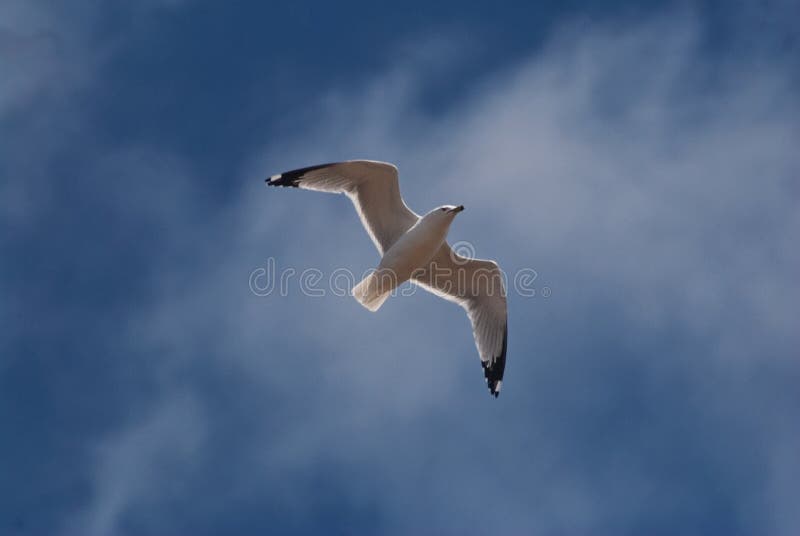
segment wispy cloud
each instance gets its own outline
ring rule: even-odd
[[[144,533],[162,529],[159,522],[152,528],[147,518],[131,519],[125,516],[136,507],[152,511],[176,501],[191,491],[186,485],[187,471],[196,470],[197,462],[203,458],[197,453],[204,440],[205,426],[201,410],[191,396],[171,392],[167,398],[156,402],[154,411],[142,419],[136,419],[123,430],[113,434],[96,447],[97,468],[93,479],[92,499],[86,510],[69,522],[73,525],[67,532],[71,534],[98,535],[118,534],[129,531],[131,526],[135,532]]]

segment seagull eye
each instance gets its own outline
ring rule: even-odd
[[[441,208],[440,211],[444,211],[447,209],[445,208]]]

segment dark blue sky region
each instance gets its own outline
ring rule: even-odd
[[[800,534],[800,458],[798,330],[800,198],[797,2],[754,2],[326,3],[152,0],[136,3],[0,1],[0,535],[321,534],[790,535]],[[264,177],[296,167],[355,157],[397,162],[404,198],[417,213],[446,202],[468,206],[451,231],[451,242],[468,241],[479,257],[496,259],[510,276],[534,269],[534,297],[510,290],[508,364],[502,397],[487,395],[467,319],[459,308],[422,292],[392,298],[373,316],[348,297],[304,294],[299,274],[310,267],[328,276],[341,267],[360,275],[379,261],[349,202],[336,196],[263,188]],[[286,291],[259,296],[250,291],[249,275],[273,261],[278,271],[297,270]]]

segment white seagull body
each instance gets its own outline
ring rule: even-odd
[[[492,261],[465,258],[452,251],[446,240],[450,224],[463,207],[448,205],[438,207],[421,217],[408,208],[400,195],[397,168],[389,163],[363,160],[355,160],[308,167],[272,176],[265,182],[270,186],[286,186],[333,193],[344,193],[352,200],[363,224],[382,256],[378,269],[359,283],[353,290],[354,297],[370,311],[377,311],[396,286],[410,280],[436,295],[458,304],[466,310],[472,324],[474,338],[490,393],[496,397],[501,389],[506,360],[507,338],[507,309],[503,277],[498,265]]]

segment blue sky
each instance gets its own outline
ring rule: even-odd
[[[0,427],[0,533],[13,535],[407,533],[584,535],[794,535],[800,531],[796,501],[800,472],[798,283],[798,54],[796,2],[561,2],[314,5],[153,0],[137,3],[0,1]],[[503,395],[495,401],[486,392],[466,317],[459,308],[420,292],[392,299],[374,316],[348,297],[303,295],[297,282],[286,295],[256,296],[249,290],[248,276],[273,258],[278,268],[363,271],[378,264],[377,254],[345,198],[263,188],[264,177],[287,169],[353,157],[397,162],[405,199],[418,213],[447,202],[468,206],[451,231],[451,241],[470,241],[478,256],[497,259],[510,275],[530,267],[551,296],[509,296],[509,351]]]

